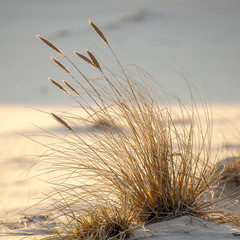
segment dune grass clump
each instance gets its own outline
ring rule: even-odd
[[[52,57],[52,61],[65,73],[69,80],[63,82],[67,89],[57,81],[49,78],[52,83],[63,92],[71,96],[77,105],[74,113],[69,112],[62,114],[51,113],[52,117],[67,130],[68,134],[53,135],[54,140],[58,140],[55,145],[48,146],[50,153],[44,157],[53,163],[53,167],[50,171],[64,172],[59,179],[59,186],[55,192],[48,197],[54,200],[54,208],[66,218],[65,227],[55,230],[60,239],[123,239],[130,236],[131,231],[142,224],[161,221],[186,215],[197,216],[211,221],[239,223],[238,213],[226,212],[220,207],[221,198],[216,199],[213,193],[217,188],[221,175],[212,161],[211,150],[211,115],[207,106],[203,103],[204,118],[200,118],[197,106],[192,95],[190,84],[187,84],[190,90],[191,100],[190,104],[184,104],[176,97],[172,97],[178,104],[174,108],[169,102],[165,103],[160,97],[163,93],[166,99],[171,97],[162,89],[162,93],[156,93],[151,86],[152,79],[143,71],[135,66],[130,70],[121,64],[103,33],[91,20],[90,25],[108,47],[114,58],[113,62],[115,66],[111,68],[104,66],[91,51],[86,50],[87,57],[79,52],[74,52],[80,60],[92,67],[92,73],[96,75],[91,78],[85,74],[66,56],[54,45],[44,38],[38,35],[40,40],[61,55],[62,61]],[[78,130],[83,126],[88,127],[90,122],[94,126],[101,124],[101,131],[90,127],[87,135]],[[82,117],[76,111],[84,112],[87,117]],[[69,62],[68,68],[63,65],[62,60]]]
[[[115,209],[115,211],[110,211],[104,207],[99,209],[93,209],[92,212],[87,212],[87,215],[80,218],[78,216],[79,223],[79,227],[76,228],[76,232],[75,236],[80,239],[109,239],[113,238],[124,239],[129,237],[129,225],[132,219],[130,214],[126,219],[120,214],[122,214],[119,209]]]
[[[224,182],[227,182],[234,183],[240,187],[240,156],[236,156],[229,159],[223,163],[223,168],[222,172],[221,177]]]
[[[110,239],[125,239],[129,237],[131,232],[134,228],[132,224],[132,220],[134,219],[134,212],[130,212],[126,205],[125,208],[121,208],[119,204],[116,203],[115,205],[107,203],[103,205],[91,206],[91,208],[89,204],[88,208],[82,208],[78,215],[75,215],[75,212],[72,212],[71,217],[67,211],[61,210],[65,216],[67,220],[63,223],[62,227],[65,231],[58,230],[54,230],[56,235],[46,239],[70,239],[68,240],[77,239],[101,239],[105,240]]]

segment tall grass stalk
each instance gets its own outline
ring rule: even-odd
[[[51,59],[63,70],[68,73],[69,80],[65,84],[72,92],[67,91],[54,80],[53,84],[68,94],[77,93],[73,97],[77,104],[80,113],[51,114],[59,123],[68,130],[68,134],[52,135],[59,142],[48,147],[51,153],[44,157],[53,163],[53,167],[50,171],[65,172],[58,180],[59,185],[54,193],[47,197],[53,199],[54,209],[67,218],[63,228],[56,230],[56,239],[122,239],[130,236],[130,232],[140,224],[155,222],[187,215],[197,216],[211,221],[239,223],[239,216],[231,212],[227,212],[219,205],[223,198],[215,198],[213,194],[221,177],[216,165],[212,163],[211,148],[211,112],[207,105],[203,103],[204,117],[200,117],[198,107],[193,96],[191,84],[185,79],[190,92],[191,102],[183,104],[180,99],[166,93],[163,88],[161,93],[155,92],[151,86],[153,80],[143,71],[134,65],[131,70],[135,70],[136,76],[120,63],[107,39],[96,25],[90,20],[91,26],[107,45],[114,58],[115,67],[111,68],[104,66],[93,53],[87,50],[88,58],[75,51],[76,55],[91,67],[93,72],[96,76],[94,80],[88,77],[67,57],[54,45],[43,37],[37,37],[58,53],[70,63],[67,69],[56,58]],[[177,103],[174,107],[167,101],[159,98],[163,93],[166,99],[173,97]],[[83,126],[88,127],[88,133],[84,134],[80,130]],[[81,118],[82,111],[86,113],[88,117]]]

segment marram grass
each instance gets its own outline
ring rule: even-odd
[[[53,168],[49,171],[64,171],[61,184],[49,198],[53,200],[54,209],[65,218],[60,228],[54,229],[55,234],[51,239],[123,239],[131,236],[131,232],[137,227],[148,223],[161,221],[186,215],[197,216],[208,220],[239,225],[240,214],[224,210],[225,198],[221,197],[216,198],[214,193],[217,189],[221,176],[218,165],[212,163],[211,148],[211,113],[206,104],[202,104],[204,111],[204,118],[200,117],[191,89],[191,84],[186,80],[191,96],[191,103],[183,104],[177,97],[173,97],[178,104],[177,111],[170,103],[164,104],[160,97],[160,93],[156,93],[151,86],[152,79],[140,69],[134,66],[136,74],[129,73],[129,69],[121,65],[105,35],[91,20],[90,25],[106,44],[114,58],[113,62],[117,67],[110,68],[103,65],[91,51],[85,50],[89,58],[80,53],[73,51],[77,56],[87,64],[96,76],[94,79],[88,77],[66,56],[53,43],[38,35],[37,37],[69,62],[68,68],[55,58],[51,58],[57,66],[68,74],[69,79],[63,82],[72,91],[68,91],[53,78],[48,79],[64,93],[71,94],[81,112],[85,112],[87,117],[83,118],[76,113],[52,114],[56,121],[70,132],[66,135],[52,135],[59,143],[48,146],[50,153],[44,157],[53,163]],[[78,130],[83,126],[89,127],[86,135]],[[97,126],[98,122],[103,123],[100,130],[89,125]],[[165,94],[166,100],[172,96]],[[161,94],[166,92],[162,89]],[[204,123],[207,127],[203,128]]]

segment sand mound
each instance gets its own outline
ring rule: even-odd
[[[188,216],[184,216],[179,218],[164,222],[157,223],[146,226],[144,232],[143,230],[139,230],[133,233],[133,239],[140,239],[163,240],[168,240],[195,239],[199,240],[204,239],[204,240],[209,239],[236,239],[240,238],[240,228],[238,228],[222,224],[213,223],[199,218]]]

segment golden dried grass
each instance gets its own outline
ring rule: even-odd
[[[103,129],[102,135],[89,129],[89,134],[84,136],[69,126],[68,121],[79,120],[75,115],[65,116],[66,121],[54,114],[51,115],[62,125],[73,133],[67,140],[66,136],[60,139],[63,144],[50,148],[56,156],[58,162],[54,162],[52,171],[66,171],[65,180],[60,189],[54,194],[50,196],[54,200],[55,206],[68,220],[64,228],[54,229],[61,239],[104,239],[125,238],[132,229],[141,224],[165,220],[185,215],[194,215],[211,221],[232,223],[239,226],[240,218],[239,212],[228,211],[221,204],[226,198],[215,198],[212,194],[216,189],[221,178],[217,165],[212,164],[211,147],[211,116],[208,107],[203,103],[205,118],[200,118],[197,105],[191,91],[191,87],[186,78],[187,86],[190,90],[191,101],[189,105],[183,103],[175,96],[180,113],[176,112],[170,103],[165,104],[159,99],[159,95],[149,85],[150,80],[145,73],[137,68],[138,78],[135,78],[127,73],[127,69],[123,68],[118,59],[119,71],[110,70],[103,72],[99,63],[91,52],[86,50],[93,65],[100,70],[103,75],[92,84],[89,78],[84,77],[85,83],[97,94],[93,94],[85,87],[79,86],[82,91],[91,96],[96,104],[96,109],[86,103],[80,107],[88,114],[87,120],[82,119],[82,124],[87,126],[89,121],[98,123],[103,117],[113,128]],[[112,51],[108,42],[104,40],[99,29],[90,20],[90,24]],[[206,122],[207,128],[203,129],[202,121]],[[57,199],[59,194],[62,201]],[[123,126],[121,129],[115,126]],[[75,182],[70,184],[69,180]],[[89,180],[86,182],[80,179]]]
[[[239,156],[235,156],[230,159],[225,160],[223,164],[222,162],[223,167],[222,174],[221,172],[221,177],[224,182],[227,182],[234,183],[240,187],[240,158]]]

